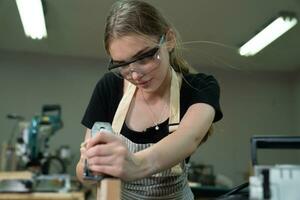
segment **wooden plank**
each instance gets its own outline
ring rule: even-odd
[[[84,193],[82,192],[73,192],[69,193],[0,193],[0,200],[84,200]]]
[[[106,178],[101,181],[101,182],[97,184],[97,200],[120,200],[121,198],[121,183],[120,179],[110,178]]]

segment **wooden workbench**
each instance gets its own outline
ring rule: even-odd
[[[84,200],[84,193],[82,192],[73,192],[69,193],[0,193],[0,200]]]

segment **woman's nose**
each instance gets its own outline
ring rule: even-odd
[[[141,79],[142,75],[141,73],[134,71],[130,71],[132,79],[136,81],[139,81]]]

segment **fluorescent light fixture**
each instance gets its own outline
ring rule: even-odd
[[[33,39],[42,39],[43,37],[47,37],[47,33],[44,16],[43,7],[41,0],[16,0],[16,2],[19,12],[23,26],[25,33],[25,35],[32,38]]]
[[[252,56],[259,52],[260,51],[272,42],[278,38],[298,23],[296,17],[292,16],[282,15],[275,20],[246,43],[239,49],[239,54],[243,56]]]

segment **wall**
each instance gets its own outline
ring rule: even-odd
[[[36,114],[40,114],[42,105],[47,104],[60,104],[62,107],[62,117],[64,125],[63,129],[59,130],[50,140],[50,146],[52,150],[56,149],[64,144],[68,144],[72,149],[75,154],[72,165],[74,166],[79,154],[79,146],[84,136],[84,128],[80,123],[84,111],[92,92],[93,88],[97,81],[102,75],[105,69],[98,60],[72,58],[54,57],[42,55],[20,54],[2,53],[0,55],[0,97],[1,101],[0,108],[0,142],[7,141],[11,134],[14,123],[14,121],[6,119],[7,113],[16,113],[25,116],[28,121]]]
[[[295,85],[294,89],[294,93],[295,97],[294,96],[295,102],[295,112],[296,110],[295,116],[295,120],[294,122],[297,136],[298,135],[300,135],[300,70],[295,76],[295,80],[294,85]]]
[[[221,103],[224,114],[224,119],[216,124],[214,133],[210,139],[198,149],[192,160],[208,164],[214,165],[217,173],[222,174],[233,179],[234,184],[243,183],[244,177],[248,175],[251,166],[250,151],[250,139],[252,135],[289,135],[294,134],[293,121],[293,115],[290,114],[294,112],[291,84],[289,80],[292,76],[288,73],[277,73],[263,72],[257,73],[244,71],[228,70],[210,70],[216,77],[219,81],[221,86]],[[262,164],[287,163],[294,162],[295,158],[295,152],[285,151],[286,152],[278,151],[265,152],[261,150],[257,152],[258,154],[258,161]]]
[[[224,114],[223,120],[215,124],[215,132],[205,144],[201,145],[192,157],[192,161],[214,165],[216,173],[230,177],[236,184],[241,183],[250,165],[250,145],[249,140],[252,135],[295,134],[296,124],[291,113],[295,113],[294,104],[298,107],[298,120],[299,116],[300,83],[299,78],[294,91],[289,79],[291,75],[287,73],[259,73],[219,69],[197,69],[214,75],[219,80],[221,87],[221,103]],[[81,118],[90,97],[93,88],[97,81],[103,74],[105,70],[105,64],[98,60],[27,54],[20,54],[0,52],[0,97],[1,101],[0,108],[0,141],[8,140],[13,126],[13,122],[5,118],[6,114],[13,112],[23,115],[28,119],[40,111],[42,105],[48,103],[60,103],[62,108],[64,128],[56,133],[51,139],[50,144],[52,150],[64,144],[70,145],[75,155],[72,164],[69,168],[70,172],[74,173],[75,165],[79,155],[79,144],[83,138],[84,128],[80,123]],[[262,155],[258,158],[262,161],[272,162],[277,159],[277,154],[271,153],[271,155]],[[295,157],[290,154],[283,156],[283,162],[288,162]],[[298,100],[293,102],[295,95]],[[300,130],[299,123],[297,129]]]
[[[294,103],[295,107],[294,108],[295,112],[293,124],[295,125],[294,130],[295,128],[295,134],[296,136],[300,136],[300,71],[297,73],[295,73],[294,82],[294,88],[293,92],[294,98]],[[299,163],[300,161],[300,150],[298,150],[298,156],[297,156]]]

